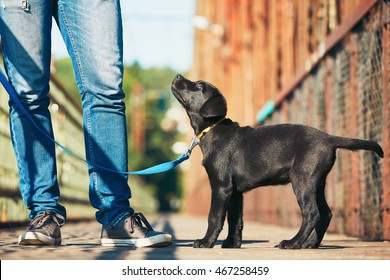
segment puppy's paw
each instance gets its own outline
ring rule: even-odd
[[[306,249],[315,249],[319,248],[320,243],[316,241],[311,241],[307,240],[302,246],[301,248]]]
[[[279,249],[300,249],[301,247],[301,245],[297,244],[297,243],[290,240],[284,240],[280,242],[278,246]]]
[[[211,248],[215,245],[213,243],[209,243],[207,242],[203,239],[199,239],[195,241],[193,245],[193,248]]]
[[[224,240],[222,246],[220,247],[225,248],[240,248],[242,243],[240,239],[240,241],[236,240],[235,240],[232,238],[228,238]]]

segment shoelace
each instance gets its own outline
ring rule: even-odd
[[[134,213],[132,221],[132,228],[134,232],[134,228],[135,222],[137,222],[142,226],[143,223],[149,231],[153,231],[153,229],[149,222],[147,220],[145,216],[141,213]]]
[[[61,223],[54,213],[46,211],[43,212],[39,214],[30,222],[29,229],[37,228],[38,227],[42,227],[47,222],[49,218],[52,218],[55,223],[57,223],[58,226],[62,226],[63,223]]]

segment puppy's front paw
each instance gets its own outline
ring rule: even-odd
[[[195,241],[193,245],[193,248],[211,248],[215,245],[211,243],[212,244],[205,242],[205,240],[203,239],[199,239]]]
[[[290,240],[284,240],[280,242],[278,246],[279,249],[299,249],[302,247],[297,244],[297,243]]]
[[[228,238],[223,241],[222,248],[240,248],[241,246],[241,242],[242,244],[241,240],[237,241],[239,240],[234,240],[234,238]]]

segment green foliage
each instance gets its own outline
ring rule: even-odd
[[[127,80],[128,75],[132,77],[132,88],[137,84],[141,84],[143,88],[143,95],[145,114],[145,151],[140,151],[135,148],[133,143],[129,142],[129,161],[134,170],[143,169],[157,164],[175,159],[178,155],[173,154],[171,147],[180,137],[176,131],[163,131],[160,124],[171,104],[172,98],[170,87],[172,79],[177,73],[167,67],[163,69],[157,68],[143,69],[136,63],[126,68],[124,80]],[[176,201],[182,197],[182,188],[177,170],[173,170],[165,173],[152,175],[143,177],[146,183],[153,189],[160,204],[160,211],[169,211],[176,210],[172,205]],[[132,91],[126,92],[128,96],[128,109],[135,103],[132,97]],[[132,128],[129,121],[129,132]]]
[[[64,85],[66,85],[67,90],[71,93],[75,100],[77,100],[81,107],[81,98],[75,79],[71,61],[69,58],[66,58],[62,59],[56,60],[55,65],[55,74]]]

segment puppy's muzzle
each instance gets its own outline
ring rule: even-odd
[[[184,77],[179,74],[173,79],[172,84],[172,89],[177,91],[180,90],[184,89],[184,83],[183,83],[185,79]]]
[[[183,96],[182,95],[181,91],[185,89],[186,88],[185,84],[186,80],[184,77],[179,74],[173,79],[171,89],[174,95],[183,106],[186,104],[186,103]]]

